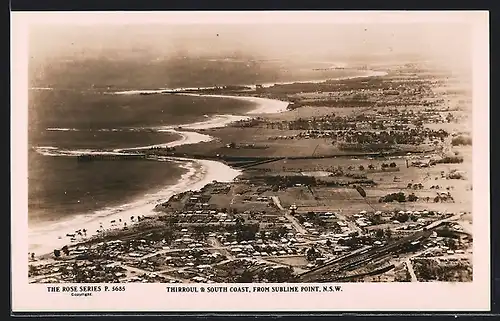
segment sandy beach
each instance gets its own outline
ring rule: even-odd
[[[221,98],[232,99],[250,102],[255,104],[258,106],[256,108],[248,112],[247,114],[264,114],[279,113],[284,112],[289,104],[289,102],[272,99],[258,97],[248,96],[238,96],[222,95],[202,94],[198,94],[182,93],[182,95],[191,96],[204,97]],[[201,129],[204,127],[197,127],[199,128],[192,127],[188,127],[195,129]],[[242,120],[249,117],[241,117]],[[236,115],[232,117],[237,117]]]

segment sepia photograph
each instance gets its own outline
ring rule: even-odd
[[[481,307],[489,306],[489,270],[488,15],[484,12],[320,12],[48,13],[13,13],[13,132],[12,180],[13,206],[13,291],[18,288],[22,308],[43,304],[26,301],[32,288],[48,307],[58,294],[80,307],[93,301],[103,309],[105,295],[145,297],[139,286],[162,286],[151,297],[172,296],[192,302],[198,294],[217,300],[218,295],[265,300],[279,295],[321,295],[322,309],[346,296],[351,286],[392,285],[406,297],[425,296],[442,289],[462,298],[453,302],[437,302],[435,307],[456,305],[475,296]],[[363,295],[380,296],[384,292],[366,291]],[[484,293],[456,289],[461,285]],[[231,302],[215,303],[218,308]]]

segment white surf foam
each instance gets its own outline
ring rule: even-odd
[[[79,131],[79,129],[73,128],[48,128],[45,130],[50,131]]]
[[[181,138],[175,141],[166,143],[135,147],[127,148],[114,149],[113,152],[119,152],[135,150],[143,150],[153,148],[169,148],[183,145],[192,144],[211,141],[213,139],[211,136],[195,132],[179,131],[173,129],[160,127],[155,131],[162,132],[167,132],[177,134],[181,136]]]

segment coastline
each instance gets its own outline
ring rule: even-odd
[[[154,215],[156,205],[161,202],[168,201],[172,196],[189,190],[196,191],[215,180],[222,182],[230,182],[242,173],[220,162],[207,160],[189,159],[170,157],[162,157],[155,160],[160,161],[173,161],[189,171],[182,175],[177,184],[169,186],[157,192],[147,194],[135,201],[120,206],[102,209],[92,213],[79,215],[69,220],[34,228],[30,232],[29,252],[35,252],[39,255],[46,255],[54,249],[67,245],[70,241],[66,235],[82,229],[88,230],[86,237],[77,238],[74,244],[84,241],[88,238],[99,234],[98,230],[109,230],[123,228],[125,223],[129,226],[136,222],[130,220],[131,216],[147,216]],[[157,147],[172,147],[211,141],[213,137],[193,131],[181,131],[176,129],[180,128],[195,130],[225,127],[231,123],[241,120],[249,119],[249,116],[223,115],[217,115],[205,121],[181,125],[177,125],[148,128],[161,132],[167,132],[178,134],[181,138],[175,141],[163,144],[115,149],[111,151],[100,151],[87,149],[83,150],[63,150],[51,146],[34,148],[41,155],[69,157],[87,154],[122,155],[134,155],[133,151],[137,151]],[[252,110],[247,114],[272,113],[285,111],[289,103],[265,98],[230,96],[220,95],[216,98],[225,98],[240,99],[254,102],[258,105]]]
[[[135,201],[120,206],[99,210],[92,213],[79,215],[67,221],[59,222],[46,227],[33,228],[29,233],[29,252],[35,251],[37,256],[49,254],[54,248],[58,248],[71,243],[66,235],[85,228],[88,232],[86,236],[75,240],[74,245],[92,236],[98,235],[98,230],[110,230],[123,228],[125,222],[129,226],[134,223],[130,221],[131,217],[155,215],[155,208],[158,203],[167,201],[174,195],[190,190],[199,190],[214,180],[221,182],[231,182],[242,173],[222,163],[215,161],[166,157],[160,157],[157,161],[173,161],[189,171],[182,175],[177,184],[171,185],[155,193],[149,193]],[[200,94],[179,92],[174,94],[242,100],[256,103],[255,108],[245,114],[249,116],[225,115],[217,115],[205,121],[176,125],[147,128],[162,132],[168,132],[176,134],[182,137],[175,141],[163,144],[115,149],[110,151],[84,150],[60,150],[55,147],[36,147],[36,151],[48,156],[77,156],[83,154],[95,154],[134,155],[127,151],[137,151],[155,147],[172,147],[211,141],[213,137],[195,132],[181,131],[176,129],[183,129],[198,130],[224,127],[237,121],[249,119],[259,114],[281,113],[287,110],[288,102],[261,97]],[[365,75],[324,79],[320,80],[275,83],[271,85],[288,84],[299,82],[304,83],[318,83],[326,81],[383,76],[387,72],[375,71],[367,71]],[[158,90],[137,90],[113,93],[131,95],[145,93],[163,93],[165,89]],[[73,130],[52,128],[49,130]],[[173,90],[186,90],[186,87]]]
[[[109,92],[106,94],[117,95],[129,95],[152,94],[189,94],[200,95],[193,93],[186,93],[186,91],[190,91],[211,90],[217,88],[214,86],[210,86],[206,87],[184,87],[170,88],[148,89],[120,90],[120,91]],[[260,85],[265,88],[276,85],[287,85],[297,83],[321,83],[331,81],[354,79],[384,76],[388,74],[386,71],[378,70],[363,70],[364,74],[362,75],[345,76],[337,77],[325,77],[320,79],[310,80],[280,81],[282,82],[268,82]],[[257,89],[255,84],[239,84],[235,86],[245,86],[253,90]],[[207,94],[203,96],[216,96],[214,95]],[[230,97],[240,97],[238,96],[227,96]],[[256,96],[251,98],[257,98]]]

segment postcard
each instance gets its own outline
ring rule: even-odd
[[[278,12],[24,12],[12,12],[12,148],[12,210],[12,308],[14,312],[112,312],[143,311],[184,312],[488,311],[490,304],[489,109],[489,12],[446,11],[420,12],[364,11]]]

